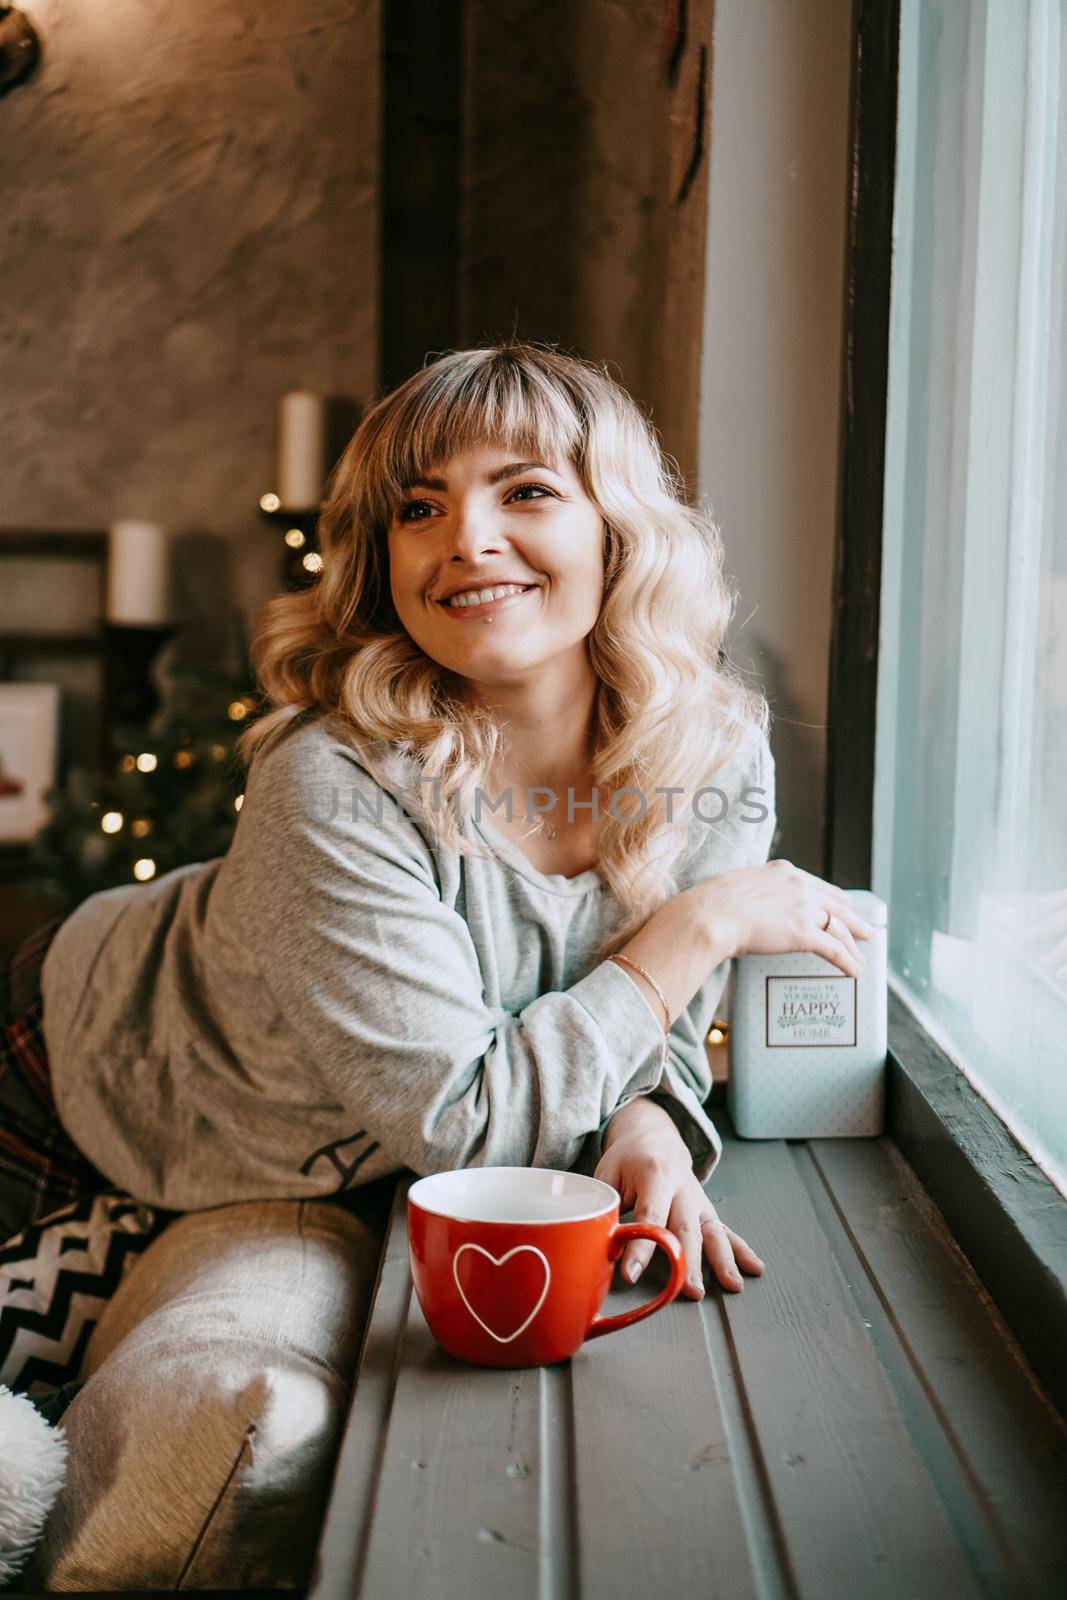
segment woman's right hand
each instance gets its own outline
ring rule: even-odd
[[[702,910],[732,955],[813,952],[839,967],[847,976],[859,976],[864,961],[855,941],[870,938],[874,927],[855,910],[844,891],[785,860],[775,860],[755,867],[730,870],[707,879],[695,886]],[[829,913],[833,917],[828,929],[824,928]]]

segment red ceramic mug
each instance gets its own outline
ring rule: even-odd
[[[551,1364],[570,1358],[585,1340],[634,1324],[665,1306],[681,1292],[686,1270],[683,1249],[674,1234],[654,1224],[619,1222],[620,1196],[613,1187],[597,1179],[569,1172],[521,1167],[487,1167],[432,1174],[413,1182],[407,1196],[408,1243],[415,1292],[432,1334],[444,1351],[465,1362],[492,1367],[524,1367]],[[660,1294],[630,1311],[608,1318],[597,1315],[610,1287],[614,1263],[633,1238],[651,1239],[671,1257],[671,1279]]]

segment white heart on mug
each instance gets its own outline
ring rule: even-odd
[[[453,1260],[453,1277],[460,1295],[470,1314],[489,1335],[500,1343],[505,1344],[513,1341],[529,1326],[541,1308],[548,1293],[551,1277],[550,1265],[544,1253],[535,1246],[525,1244],[513,1247],[498,1259],[482,1246],[472,1242],[465,1242],[455,1252]],[[545,1267],[545,1281],[540,1295],[532,1310],[520,1326],[511,1333],[505,1336],[496,1333],[479,1315],[471,1304],[458,1277],[458,1264],[463,1253],[468,1250],[477,1252],[486,1257],[495,1267],[500,1267],[517,1254],[525,1251],[537,1256]]]

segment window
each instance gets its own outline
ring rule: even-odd
[[[891,984],[1053,1181],[1067,1195],[1067,331],[1067,4],[1060,0],[901,0],[896,180],[887,429],[872,886],[889,901]]]

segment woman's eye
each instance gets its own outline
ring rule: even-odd
[[[553,492],[545,486],[540,484],[525,484],[517,486],[512,494],[518,494],[527,490],[536,490],[546,495],[553,496]]]
[[[396,514],[399,523],[428,520],[421,515],[416,517],[411,514],[420,508],[432,511],[432,505],[424,500],[413,500],[400,505]],[[538,498],[545,496],[556,498],[555,492],[543,484],[528,483],[516,486],[509,494],[505,503],[507,503],[515,497],[528,491],[535,491]]]
[[[410,501],[398,507],[397,514],[397,520],[403,522],[414,520],[423,520],[422,518],[412,519],[410,513],[419,507],[425,507],[428,503],[424,501]]]

